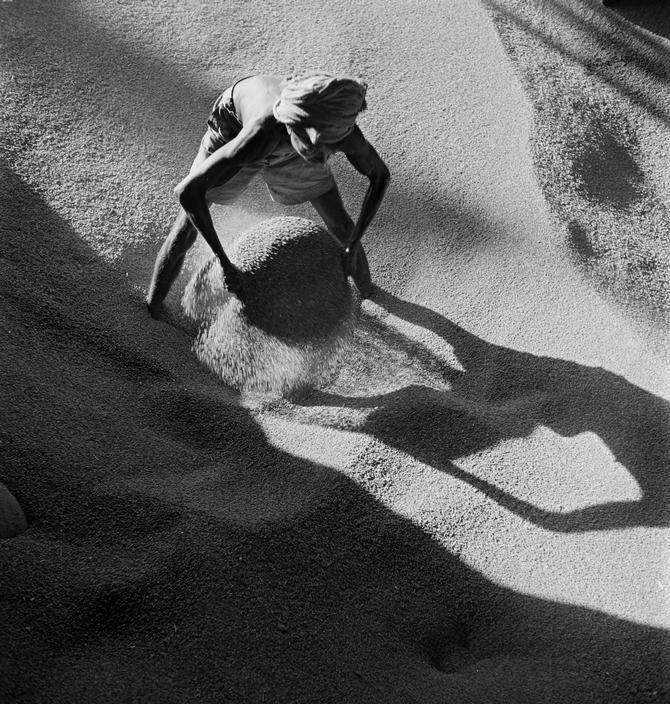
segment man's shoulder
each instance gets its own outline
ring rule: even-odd
[[[336,149],[346,154],[359,154],[368,150],[369,144],[359,127],[355,125],[351,133],[336,145]]]
[[[281,142],[284,133],[283,126],[279,124],[271,113],[269,114],[258,114],[246,120],[236,140],[239,144],[234,148],[240,157],[250,159],[254,161],[265,158],[274,153]]]
[[[281,92],[281,77],[262,74],[250,77],[236,86],[234,97],[236,106],[243,122],[253,120],[264,120],[273,114],[273,107]]]
[[[263,111],[251,116],[248,122],[244,127],[261,139],[265,139],[273,143],[281,139],[284,135],[286,131],[285,127],[276,120],[271,110],[269,112]]]

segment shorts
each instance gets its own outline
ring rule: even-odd
[[[261,174],[266,184],[272,200],[285,205],[293,205],[310,201],[337,187],[332,172],[327,163],[308,163],[296,153],[275,156],[271,155],[266,159],[243,166],[237,174],[224,184],[207,191],[207,202],[227,205],[232,203],[247,187],[257,174]],[[209,155],[233,139],[242,130],[242,123],[236,115],[230,87],[216,100],[208,121],[208,129],[201,141],[200,154]]]

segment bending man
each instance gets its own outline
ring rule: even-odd
[[[217,99],[208,121],[208,128],[189,174],[174,188],[182,209],[158,255],[147,299],[149,310],[154,317],[158,316],[167,293],[180,272],[185,255],[200,232],[222,264],[227,289],[238,295],[242,294],[242,281],[239,273],[227,256],[216,233],[209,210],[211,203],[230,204],[260,172],[274,201],[288,205],[310,201],[330,232],[342,244],[345,275],[352,275],[362,297],[369,297],[372,286],[368,264],[360,240],[378,210],[389,181],[389,170],[355,123],[358,116],[366,107],[366,86],[355,80],[316,74],[292,79],[266,75],[252,76],[237,82]],[[343,152],[356,170],[370,181],[355,225],[346,211],[327,161],[337,151]]]

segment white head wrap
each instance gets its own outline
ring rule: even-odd
[[[358,114],[367,108],[365,97],[367,88],[364,83],[348,78],[339,78],[323,74],[311,74],[288,79],[282,85],[282,90],[273,110],[276,119],[287,126],[293,147],[306,160],[323,160],[323,153],[318,145],[338,143],[353,131]]]

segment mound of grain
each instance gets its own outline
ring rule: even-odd
[[[11,493],[1,482],[0,485],[0,539],[10,538],[21,534],[27,530],[27,522],[24,513],[15,497]]]
[[[319,383],[332,373],[338,353],[353,329],[354,297],[342,270],[341,249],[324,229],[310,220],[294,217],[277,217],[247,230],[228,254],[242,274],[243,288],[240,301],[225,290],[221,269],[215,259],[210,260],[195,273],[185,290],[182,302],[183,311],[192,319],[204,324],[195,341],[194,350],[199,359],[228,384],[243,391],[273,392],[287,395]]]

